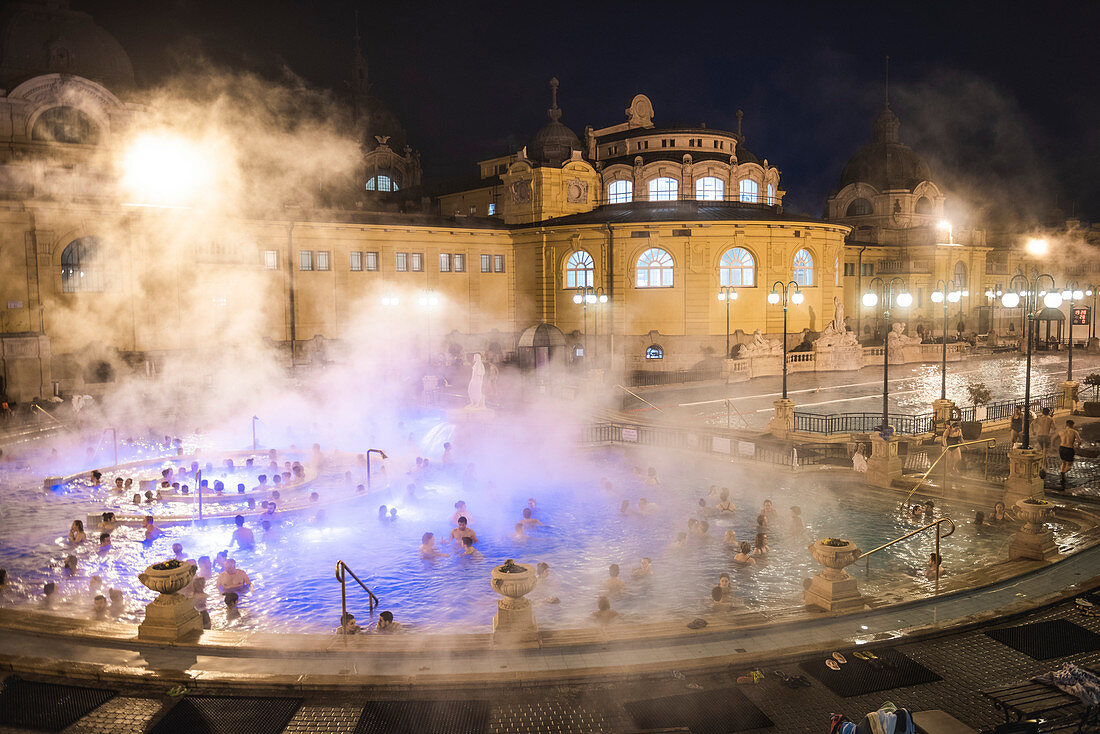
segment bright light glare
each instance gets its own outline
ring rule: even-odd
[[[875,306],[878,302],[878,298],[877,294],[870,292],[863,294],[862,299],[863,305],[867,307],[871,307]]]
[[[1007,308],[1014,308],[1018,306],[1020,302],[1020,295],[1014,292],[1005,292],[1002,297],[1002,305]]]
[[[941,220],[938,224],[939,229],[951,229],[951,223],[946,220]]]
[[[1085,295],[1087,296],[1091,296],[1093,295],[1093,291],[1090,289],[1085,291]]]
[[[726,296],[724,292],[720,292],[717,297],[719,301],[724,301],[726,300]]]
[[[956,303],[961,300],[962,294],[958,291],[953,291],[947,294],[947,300],[952,303]]]
[[[903,308],[907,308],[912,305],[913,299],[912,295],[907,292],[903,292],[898,295],[896,301],[898,305]]]
[[[790,301],[796,305],[801,304],[804,300],[804,295],[800,291],[796,291],[790,295]]]
[[[940,291],[933,291],[930,296],[931,300],[936,303],[941,303],[944,299],[944,294]]]
[[[425,306],[433,306],[438,305],[439,301],[438,295],[430,294],[426,294],[420,296],[418,300],[420,305]]]
[[[381,298],[382,305],[387,306],[394,306],[398,305],[399,301],[397,297],[386,296]]]
[[[1048,250],[1048,242],[1044,239],[1030,239],[1026,245],[1026,251],[1033,256],[1041,256],[1046,254]]]
[[[593,294],[590,294],[586,295],[585,299],[587,303],[596,303],[597,301],[597,297]]]
[[[608,297],[606,294],[603,294],[599,295],[599,302],[602,303],[607,303],[608,301]]]
[[[579,294],[577,294],[573,296],[573,302],[576,304],[581,304],[582,302],[582,296]]]
[[[192,141],[165,133],[147,133],[138,137],[124,155],[122,183],[135,205],[152,206],[188,206],[213,185],[216,169],[213,152]]]
[[[1072,297],[1072,293],[1071,291],[1067,289],[1068,290],[1064,290],[1061,292],[1061,296],[1064,300],[1068,300]]]
[[[1073,300],[1079,300],[1083,298],[1085,294],[1080,290],[1074,290],[1072,296]]]
[[[768,294],[767,299],[768,303],[774,305],[778,304],[780,300],[780,296],[777,292],[772,292]]]
[[[1063,299],[1062,295],[1055,292],[1046,294],[1044,298],[1044,305],[1049,308],[1058,308],[1062,305]]]

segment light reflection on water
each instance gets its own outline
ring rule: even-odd
[[[812,538],[830,535],[850,538],[867,550],[917,527],[917,523],[895,517],[896,502],[847,490],[844,479],[767,477],[733,466],[700,470],[672,464],[661,466],[664,486],[642,486],[633,476],[630,462],[613,454],[578,456],[581,480],[555,479],[568,473],[547,467],[544,479],[519,487],[464,491],[458,478],[445,470],[418,480],[418,501],[404,500],[405,477],[393,468],[395,489],[357,498],[343,480],[344,466],[333,466],[311,487],[326,501],[353,496],[353,500],[328,507],[324,522],[307,513],[282,519],[265,539],[255,513],[248,517],[257,539],[256,548],[230,553],[252,578],[253,590],[241,602],[243,629],[295,632],[330,632],[339,622],[340,588],[333,575],[337,560],[345,561],[400,620],[421,630],[488,631],[497,598],[489,586],[489,568],[509,557],[532,564],[545,560],[552,568],[550,582],[531,592],[540,625],[548,629],[585,625],[612,563],[619,563],[629,591],[612,604],[629,621],[685,621],[706,612],[710,590],[724,570],[734,575],[736,592],[753,609],[800,605],[803,579],[819,570],[806,548]],[[45,580],[59,580],[60,563],[69,551],[81,558],[77,579],[61,583],[62,608],[83,615],[91,606],[86,579],[94,573],[127,594],[126,621],[136,622],[153,594],[138,583],[135,575],[150,563],[170,557],[172,543],[183,543],[185,557],[214,556],[229,545],[232,524],[169,526],[159,540],[144,544],[139,528],[116,529],[110,554],[100,557],[91,541],[72,552],[62,537],[72,518],[86,515],[88,489],[48,495],[31,483],[14,490],[7,482],[0,496],[6,508],[0,518],[0,562],[12,580],[5,599],[35,604]],[[955,535],[942,541],[946,571],[954,575],[1003,559],[1012,526],[976,533],[967,522],[972,512],[949,504],[939,509],[961,524]],[[914,578],[929,556],[930,542],[924,535],[875,556],[869,579],[857,572],[864,593],[878,596],[917,583],[931,590],[931,583]],[[454,501],[466,498],[484,560],[450,557],[428,562],[416,555],[423,531],[433,531],[439,541],[447,536]],[[755,572],[735,570],[721,536],[731,527],[741,540],[754,540],[757,514],[765,498],[772,498],[779,513],[769,530],[770,553]],[[712,483],[729,487],[738,511],[730,518],[709,517],[711,541],[691,539],[684,548],[671,544]],[[521,542],[510,537],[529,496],[538,499],[535,517],[545,524]],[[352,582],[347,589],[349,608],[362,623],[369,622],[365,594]],[[621,501],[646,496],[655,507],[646,515],[619,513]],[[224,607],[210,580],[207,587],[215,628],[224,624]],[[789,506],[797,503],[809,528],[802,536],[791,532]],[[653,576],[634,582],[629,574],[643,556],[653,558]],[[397,496],[398,521],[379,522],[376,512]],[[609,493],[600,489],[599,476],[609,477],[616,489]],[[560,598],[558,605],[545,603],[547,596]]]

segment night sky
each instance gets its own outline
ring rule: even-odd
[[[1100,24],[1100,2],[898,4],[885,2],[726,3],[385,3],[194,0],[73,0],[73,8],[90,12],[130,53],[140,85],[154,85],[176,71],[179,57],[201,53],[222,65],[275,77],[284,65],[316,86],[339,89],[348,78],[356,7],[375,92],[388,101],[403,121],[429,179],[476,174],[476,160],[518,150],[546,120],[549,77],[559,77],[563,121],[577,131],[621,122],[631,97],[640,91],[652,98],[657,126],[682,123],[734,130],[736,109],[745,109],[746,147],[781,168],[788,209],[819,216],[846,159],[869,138],[870,125],[883,100],[883,56],[891,56],[891,105],[902,121],[901,138],[930,161],[936,182],[948,190],[948,205],[957,227],[1011,213],[1046,218],[1055,206],[1084,219],[1100,219],[1100,46],[1094,37]]]

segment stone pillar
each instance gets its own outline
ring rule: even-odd
[[[898,454],[898,439],[893,436],[885,440],[876,432],[872,432],[871,437],[872,455],[867,461],[866,481],[869,485],[887,488],[891,487],[894,480],[900,478],[903,473],[902,462]]]
[[[493,631],[494,641],[507,643],[532,641],[537,639],[538,630],[531,602],[523,597],[536,587],[537,580],[534,566],[514,563],[512,559],[508,559],[504,564],[492,570],[490,583],[493,589],[504,598],[498,599],[497,613],[493,619]]]
[[[954,401],[947,399],[937,399],[932,402],[934,417],[934,423],[936,427],[943,427],[951,415],[952,410],[956,407]]]
[[[138,639],[162,642],[174,642],[196,640],[203,632],[201,615],[195,608],[191,599],[176,592],[191,582],[197,570],[194,565],[180,565],[174,568],[157,570],[154,566],[148,567],[145,573],[139,574],[139,579],[143,585],[160,593],[147,607],[145,617],[138,630]]]
[[[1043,462],[1043,450],[1034,447],[1029,449],[1017,448],[1011,448],[1008,453],[1010,468],[1009,475],[1004,484],[1005,491],[1004,501],[1007,507],[1022,499],[1031,498],[1043,499],[1044,494],[1044,484],[1039,472]]]
[[[1063,396],[1062,407],[1072,412],[1075,409],[1078,391],[1078,383],[1075,381],[1062,381],[1061,386]]]
[[[824,566],[823,570],[812,578],[804,594],[804,601],[807,606],[814,606],[828,612],[858,609],[864,607],[864,600],[858,589],[857,580],[844,570],[845,566],[852,564],[860,557],[861,551],[854,543],[841,539],[827,539],[818,541],[809,545],[809,550],[816,560]],[[827,542],[844,545],[827,545]]]
[[[794,430],[794,412],[795,404],[793,400],[787,399],[774,400],[775,416],[769,422],[766,427],[766,432],[779,437],[785,437]]]
[[[1044,500],[1033,501],[1021,500],[1015,504],[1018,511],[1026,522],[1013,537],[1009,546],[1009,560],[1030,560],[1047,561],[1059,555],[1058,548],[1054,541],[1052,532],[1043,523],[1044,519],[1053,514],[1053,507]]]

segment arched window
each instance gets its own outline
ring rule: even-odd
[[[380,173],[367,180],[365,187],[367,191],[394,192],[398,191],[400,187],[395,177],[384,173]]]
[[[721,179],[714,177],[704,177],[696,180],[696,199],[700,200],[721,201],[724,196],[724,183]]]
[[[767,183],[767,204],[772,205],[776,204],[776,187],[774,183]]]
[[[814,265],[811,253],[805,249],[801,249],[794,255],[793,266],[793,279],[799,286],[808,287],[813,286],[814,282]]]
[[[846,216],[851,217],[869,215],[873,213],[873,207],[870,201],[865,198],[857,198],[848,205],[846,212]]]
[[[99,263],[99,240],[94,237],[85,237],[73,241],[65,248],[61,256],[62,291],[67,293],[84,292],[100,292],[104,290],[104,282],[102,270]]]
[[[654,344],[646,348],[645,353],[645,358],[648,360],[656,360],[663,359],[663,349],[660,345]]]
[[[577,288],[594,285],[594,262],[592,257],[587,251],[579,250],[572,253],[566,261],[565,288]]]
[[[627,180],[617,180],[610,183],[608,190],[608,202],[612,204],[619,203],[627,203],[632,201],[633,197],[632,186],[632,182]]]
[[[740,181],[740,202],[746,202],[753,203],[757,202],[759,187],[756,181],[749,179],[744,179]]]
[[[914,210],[916,214],[928,215],[932,214],[933,209],[931,200],[924,196],[921,196],[916,202]]]
[[[650,180],[648,185],[650,201],[675,201],[678,196],[678,181],[672,178],[665,177],[661,177]]]
[[[99,135],[97,128],[88,115],[76,108],[69,106],[59,106],[47,110],[40,115],[35,122],[32,131],[32,139],[38,141],[77,144],[97,144]]]
[[[738,246],[724,252],[720,262],[720,286],[755,287],[755,262],[751,252]]]
[[[642,288],[649,287],[673,287],[673,274],[674,270],[672,256],[667,252],[658,248],[650,248],[642,253],[637,262],[636,273],[636,287]]]
[[[967,269],[965,265],[962,261],[958,261],[955,266],[953,274],[954,286],[957,289],[962,290],[967,288]]]

